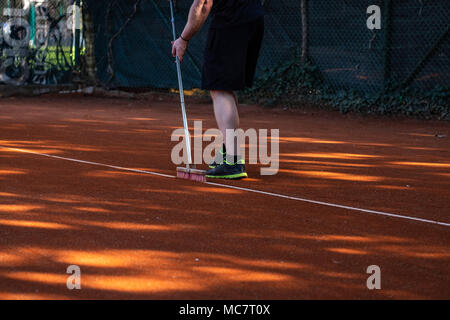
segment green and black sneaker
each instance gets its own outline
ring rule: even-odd
[[[206,177],[214,179],[240,179],[247,178],[248,176],[245,170],[245,161],[242,159],[233,164],[229,162],[225,159],[223,163],[211,169],[206,171]]]
[[[209,168],[213,169],[217,167],[225,162],[226,156],[225,147],[221,148],[223,149],[218,150],[218,151],[214,160],[209,166]]]

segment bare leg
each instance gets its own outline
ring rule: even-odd
[[[214,110],[216,121],[219,129],[222,133],[227,152],[227,156],[233,157],[235,156],[239,156],[239,147],[237,144],[237,136],[233,139],[227,139],[227,130],[230,129],[235,130],[239,128],[239,116],[237,108],[237,97],[233,91],[227,91],[215,90],[210,92],[213,100]]]

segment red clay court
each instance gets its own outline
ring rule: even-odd
[[[450,128],[448,123],[399,118],[394,119],[345,115],[326,111],[267,109],[257,106],[241,106],[242,128],[280,128],[280,173],[274,176],[260,177],[258,166],[247,166],[250,179],[236,182],[216,181],[204,184],[174,178],[175,168],[170,159],[170,133],[182,125],[177,97],[170,99],[157,96],[141,100],[102,98],[77,95],[49,95],[37,98],[8,98],[0,102],[0,299],[371,299],[450,299],[450,293]],[[204,129],[216,127],[210,104],[189,101],[188,105],[189,121],[204,119]],[[79,265],[82,273],[82,289],[69,291],[66,286],[68,265]],[[371,265],[380,265],[382,290],[368,290],[366,268]]]

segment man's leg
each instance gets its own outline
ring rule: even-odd
[[[213,101],[215,117],[219,128],[222,133],[226,150],[226,161],[219,165],[213,166],[206,173],[207,178],[241,179],[247,177],[247,174],[245,170],[245,162],[240,156],[237,136],[235,135],[235,131],[239,126],[239,117],[237,107],[237,98],[233,91],[213,90],[211,94]],[[229,130],[232,136],[227,137],[227,130]]]
[[[233,91],[214,90],[210,92],[213,100],[214,110],[216,121],[219,129],[222,133],[226,150],[227,151],[228,161],[236,162],[239,155],[239,148],[237,138],[233,133],[234,139],[227,139],[227,130],[233,130],[233,132],[239,128],[239,116],[237,108],[237,97]]]

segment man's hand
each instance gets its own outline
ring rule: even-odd
[[[188,21],[182,33],[182,38],[178,38],[176,41],[172,42],[172,55],[179,58],[181,63],[183,59],[184,54],[185,55],[188,43],[186,40],[191,40],[205,22],[212,8],[213,0],[193,0],[191,7],[189,12]]]
[[[173,57],[178,57],[181,63],[183,60],[183,56],[185,55],[187,48],[187,46],[188,42],[180,38],[179,37],[176,41],[172,41],[172,53]]]

